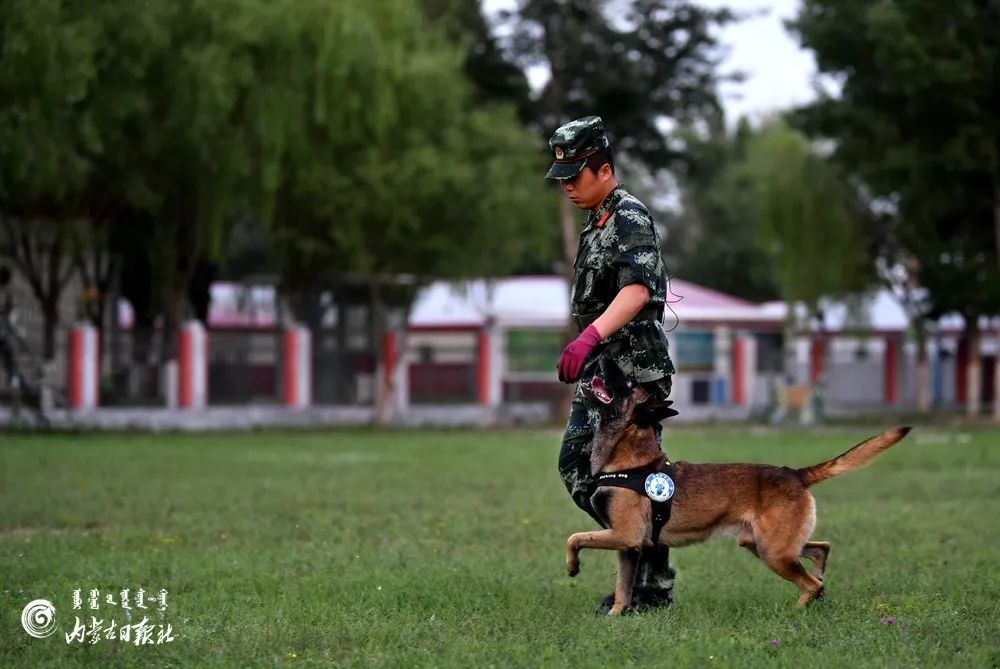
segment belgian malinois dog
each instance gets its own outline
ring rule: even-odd
[[[715,535],[730,534],[774,572],[799,588],[798,606],[804,606],[824,595],[823,579],[831,544],[810,539],[816,523],[815,501],[808,488],[822,481],[863,467],[910,432],[906,426],[872,437],[832,460],[801,469],[757,464],[697,464],[677,461],[673,466],[674,490],[669,518],[657,537],[660,545],[678,547],[699,543]],[[649,396],[642,388],[632,383],[612,361],[602,359],[583,391],[600,403],[602,420],[591,452],[591,469],[593,476],[654,468],[665,459],[655,442],[651,427],[633,420]],[[572,534],[567,541],[566,567],[570,577],[579,573],[579,553],[582,548],[611,549],[619,551],[619,568],[611,616],[623,613],[629,606],[639,549],[652,544],[652,509],[650,497],[632,489],[605,485],[597,488],[590,500],[608,529]],[[800,557],[809,559],[813,566],[811,574],[800,564]]]

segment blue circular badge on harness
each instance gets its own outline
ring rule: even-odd
[[[649,475],[646,479],[645,484],[645,490],[648,496],[653,500],[657,502],[663,502],[671,498],[674,493],[674,483],[670,477],[663,473],[658,472]]]

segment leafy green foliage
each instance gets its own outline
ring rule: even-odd
[[[1000,266],[998,262],[1000,181],[1000,91],[996,84],[996,66],[1000,52],[996,29],[1000,16],[997,3],[964,1],[942,12],[940,4],[927,0],[868,3],[807,0],[792,27],[806,47],[815,51],[819,70],[840,84],[839,95],[825,95],[801,112],[800,121],[810,133],[835,140],[835,158],[865,183],[885,219],[883,253],[891,262],[908,256],[916,259],[919,282],[930,291],[929,316],[955,310],[971,317],[1000,310]]]
[[[503,273],[526,255],[544,254],[543,230],[552,211],[538,178],[545,165],[541,150],[521,128],[513,109],[493,102],[501,93],[475,89],[466,78],[477,54],[453,45],[455,32],[429,24],[418,0],[354,3],[287,0],[152,0],[140,3],[109,0],[85,9],[68,0],[16,1],[0,6],[0,212],[22,227],[41,217],[94,234],[80,244],[111,245],[119,260],[124,289],[144,324],[163,312],[169,330],[191,307],[203,317],[206,285],[220,261],[229,269],[257,261],[280,271],[289,292],[312,289],[350,273],[368,276],[454,277]],[[267,229],[268,253],[260,253],[260,228]],[[229,239],[235,225],[238,239],[230,260]]]
[[[506,57],[483,14],[481,3],[467,0],[421,0],[429,21],[443,29],[449,40],[459,42],[465,52],[465,72],[477,90],[478,96],[483,102],[512,104],[517,108],[521,119],[528,122],[534,111],[534,105],[525,73]]]
[[[398,0],[362,7],[348,3],[297,3],[291,41],[276,49],[297,64],[297,77],[288,81],[283,70],[267,72],[251,103],[262,113],[256,135],[262,157],[261,186],[288,281],[306,283],[318,277],[349,273],[367,276],[407,274],[420,278],[501,273],[537,246],[538,231],[544,227],[546,208],[537,206],[542,190],[536,176],[543,167],[543,157],[508,109],[478,105],[462,69],[463,52],[447,44],[443,35],[428,25],[412,1]]]
[[[7,215],[35,216],[59,214],[68,209],[79,196],[93,168],[88,154],[99,144],[93,117],[78,111],[96,77],[98,43],[102,35],[99,25],[61,0],[14,0],[0,4],[0,92],[0,209]]]
[[[714,10],[686,0],[630,0],[612,5],[594,0],[525,0],[511,19],[514,30],[509,46],[512,56],[524,66],[547,64],[552,74],[541,95],[534,123],[546,138],[559,125],[571,119],[592,114],[600,114],[613,134],[614,150],[652,167],[663,167],[681,156],[659,124],[666,118],[680,123],[709,116],[719,111],[716,88],[720,76],[717,66],[721,55],[715,29],[734,18],[728,10]]]
[[[664,248],[671,272],[687,280],[752,301],[774,300],[780,297],[772,256],[757,240],[756,197],[753,175],[744,166],[747,142],[754,131],[745,121],[732,133],[727,133],[720,120],[706,135],[689,129],[683,135],[686,157],[684,168],[680,173],[679,184],[682,197],[682,211],[669,217],[667,223],[669,235]]]
[[[751,300],[783,299],[790,303],[802,301],[815,311],[821,297],[840,297],[867,288],[874,279],[868,223],[854,190],[837,169],[800,135],[775,118],[756,129],[744,121],[729,135],[718,123],[709,135],[689,130],[684,137],[688,158],[680,180],[684,209],[670,223],[671,237],[666,249],[675,259],[674,270],[686,279]]]
[[[854,193],[833,167],[810,148],[805,138],[779,121],[772,121],[748,140],[746,160],[743,166],[746,176],[754,186],[756,233],[758,244],[775,259],[780,292],[788,304],[801,301],[815,310],[821,298],[852,293],[868,287],[873,278],[872,260],[868,252],[866,219]]]

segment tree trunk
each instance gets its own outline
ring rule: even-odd
[[[121,329],[119,319],[118,303],[120,295],[119,282],[119,268],[116,263],[109,275],[107,286],[107,336],[99,342],[102,349],[102,361],[107,360],[107,369],[113,384],[112,389],[115,401],[119,401],[123,392],[122,381],[119,371],[121,348]]]
[[[994,202],[993,210],[994,220],[994,232],[997,257],[997,263],[1000,264],[1000,135],[998,135],[994,144],[993,161],[993,180]],[[995,422],[1000,422],[1000,324],[998,324],[997,335],[997,347],[994,362],[993,408],[993,418]]]
[[[158,279],[154,284],[159,286],[162,297],[160,339],[160,365],[165,365],[176,358],[178,350],[177,331],[179,321],[180,299],[183,290],[177,286],[182,283],[179,279],[179,226],[166,223],[157,226],[157,237],[154,241],[159,245],[160,251],[157,257],[159,266]]]
[[[66,248],[68,223],[63,221],[55,222],[42,219],[18,220],[0,217],[5,244],[16,267],[28,283],[43,312],[43,344],[42,357],[47,364],[55,358],[56,344],[55,339],[59,321],[58,304],[63,291],[71,278],[74,267]]]
[[[355,381],[355,366],[349,357],[348,338],[348,313],[349,309],[347,291],[343,290],[335,294],[337,314],[336,337],[336,355],[337,363],[335,371],[333,384],[336,397],[335,402],[354,403],[358,401],[357,385]]]
[[[574,264],[578,247],[578,238],[573,206],[565,194],[559,191],[559,208],[563,247],[564,273],[570,293],[575,272]],[[558,422],[569,415],[571,406],[575,392],[575,384],[567,384],[561,391],[555,407],[554,419]],[[571,315],[566,323],[564,340],[567,344],[578,335],[576,325]],[[554,371],[556,361],[553,361],[553,375]]]
[[[810,350],[809,403],[808,411],[809,417],[808,424],[814,425],[823,423],[823,413],[825,397],[824,392],[828,385],[829,373],[832,363],[832,339],[825,326],[825,318],[823,312],[817,309],[813,311],[819,328],[814,336],[818,338],[821,356],[818,376],[813,380],[812,373],[812,351]]]
[[[165,294],[161,334],[161,365],[176,358],[178,354],[178,339],[183,291],[169,285],[165,290]]]
[[[929,411],[932,403],[931,394],[929,361],[927,349],[928,340],[926,329],[921,319],[920,323],[914,323],[917,341],[916,397],[917,410],[922,413]]]
[[[392,361],[385,359],[383,348],[384,335],[386,334],[386,306],[381,293],[381,288],[378,277],[370,277],[369,282],[371,313],[371,326],[372,348],[375,361],[374,372],[375,376],[374,383],[375,394],[374,401],[373,425],[377,427],[385,427],[391,424],[394,417],[395,397],[394,377]]]
[[[786,317],[783,326],[783,364],[784,384],[787,386],[794,385],[797,380],[797,325],[795,314],[795,304],[791,301],[786,301]]]
[[[993,421],[1000,423],[1000,322],[998,322],[996,337],[996,346],[994,358],[994,372],[993,395]]]
[[[782,373],[781,378],[774,388],[773,404],[774,410],[770,418],[772,424],[782,424],[786,419],[790,410],[789,393],[790,387],[794,385],[796,380],[796,357],[796,324],[794,316],[794,303],[786,301],[786,315],[783,326],[782,345]]]
[[[56,356],[56,334],[59,323],[58,304],[58,294],[55,296],[49,296],[42,302],[43,322],[43,359],[46,364],[52,363]]]
[[[967,396],[966,413],[968,417],[978,416],[981,404],[981,334],[978,322],[978,316],[967,316],[966,330],[969,346],[967,369]]]

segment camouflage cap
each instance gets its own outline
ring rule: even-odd
[[[549,145],[555,160],[544,178],[548,179],[565,180],[574,178],[580,173],[588,157],[600,149],[608,148],[610,144],[602,119],[597,116],[588,116],[567,123],[557,129],[549,140]]]

